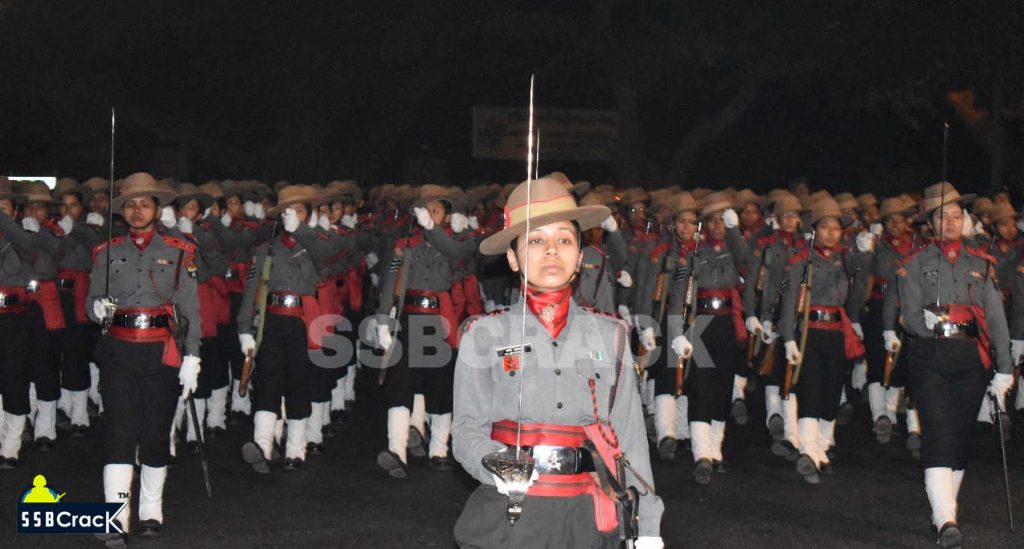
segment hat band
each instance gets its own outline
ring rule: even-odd
[[[576,203],[574,198],[569,195],[565,195],[546,200],[534,200],[528,203],[510,208],[506,207],[503,214],[504,222],[504,229],[523,222],[527,220],[527,207],[529,204],[530,215],[534,217],[562,211],[569,211],[576,208]]]

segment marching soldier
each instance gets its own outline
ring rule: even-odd
[[[628,254],[625,243],[618,229],[618,223],[610,216],[598,226],[583,233],[584,244],[582,266],[574,297],[581,305],[592,307],[610,314],[616,314],[615,299],[615,283],[625,288],[633,286],[633,278],[629,272],[624,270],[628,259]],[[580,200],[581,205],[607,205],[601,196],[594,193],[589,193]]]
[[[619,546],[614,504],[605,497],[606,482],[599,485],[591,471],[612,469],[620,485],[644,484],[645,490],[639,497],[639,524],[636,548],[662,548],[659,527],[663,506],[652,486],[643,418],[625,323],[621,319],[579,306],[572,297],[571,281],[581,264],[579,232],[597,225],[611,213],[603,206],[578,207],[570,194],[555,179],[545,178],[534,181],[528,198],[528,183],[520,184],[509,198],[503,230],[481,242],[480,251],[487,255],[505,254],[513,270],[528,270],[522,302],[469,324],[460,344],[455,381],[454,453],[461,464],[481,485],[470,497],[454,529],[457,544],[467,547],[570,547]],[[527,482],[511,484],[482,465],[490,453],[516,448],[518,431],[523,445],[534,459],[534,474]],[[508,520],[510,492],[526,491],[521,514],[513,526]],[[619,454],[631,463],[627,474],[610,456]],[[532,219],[526,220],[527,201],[532,203]],[[522,388],[521,414],[517,405]],[[520,335],[523,319],[527,325]]]
[[[109,502],[127,501],[133,481],[134,463],[140,463],[139,524],[143,536],[159,535],[163,522],[162,501],[169,454],[168,437],[179,391],[185,397],[196,388],[200,365],[200,324],[194,266],[195,245],[167,234],[157,224],[160,208],[174,199],[174,194],[159,186],[148,173],[137,173],[128,177],[111,207],[121,212],[130,232],[94,249],[87,310],[92,321],[111,327],[100,340],[96,353],[102,371],[101,386],[105,408],[105,465],[103,474],[105,498]],[[130,531],[130,504],[117,518],[125,532]],[[120,538],[118,534],[99,536],[116,544]]]
[[[932,521],[941,547],[960,547],[963,539],[957,520],[957,498],[967,463],[972,421],[987,391],[997,399],[1000,409],[1013,380],[1009,332],[1000,295],[992,278],[993,258],[963,241],[963,226],[966,221],[962,204],[965,200],[950,183],[942,182],[925,189],[922,216],[932,228],[936,238],[904,261],[897,271],[903,329],[914,339],[908,347],[910,388],[920,417],[922,432],[921,458],[923,462],[926,492],[932,511]]]

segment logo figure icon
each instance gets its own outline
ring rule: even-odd
[[[58,503],[66,494],[65,492],[58,495],[56,491],[48,487],[46,479],[43,475],[39,474],[34,477],[33,483],[33,487],[24,493],[21,501],[24,503]]]

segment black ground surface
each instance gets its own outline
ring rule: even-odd
[[[311,456],[303,470],[288,473],[277,466],[271,476],[257,476],[242,462],[239,448],[251,435],[251,426],[230,429],[228,435],[207,441],[214,497],[206,499],[198,459],[179,447],[180,463],[170,471],[165,492],[163,537],[155,539],[129,538],[130,547],[453,547],[452,527],[476,482],[464,474],[432,471],[424,461],[412,462],[409,480],[390,479],[374,465],[375,454],[384,444],[384,411],[375,404],[375,375],[360,377],[358,407],[321,456]],[[853,423],[837,430],[838,453],[834,475],[824,476],[819,486],[805,485],[789,462],[771,455],[760,399],[751,398],[754,420],[745,427],[729,425],[725,448],[727,473],[715,476],[710,486],[697,486],[692,479],[690,454],[680,455],[675,462],[655,462],[655,481],[667,508],[661,527],[667,547],[934,547],[921,468],[905,448],[902,434],[885,447],[873,441],[866,404],[858,401]],[[102,463],[100,429],[95,425],[85,439],[60,438],[54,452],[43,455],[27,444],[18,470],[0,472],[0,547],[103,547],[92,536],[17,535],[15,502],[37,473],[45,474],[51,487],[67,494],[65,501],[102,501]],[[1016,438],[1009,445],[1011,486],[1021,526],[1015,535],[1008,531],[998,439],[994,434],[974,435],[971,460],[960,498],[960,522],[968,547],[1024,547],[1024,429],[1015,429]]]

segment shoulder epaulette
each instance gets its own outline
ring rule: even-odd
[[[92,251],[92,259],[94,263],[97,255],[108,245],[108,242],[104,241],[94,247]],[[109,242],[114,245],[119,245],[125,241],[125,236],[116,236]]]
[[[919,246],[914,249],[906,256],[896,261],[896,264],[902,266],[906,265],[909,261],[916,257],[927,248],[930,243],[926,243],[925,245]]]
[[[976,256],[994,264],[997,263],[996,258],[984,251],[979,248],[975,248],[964,245],[965,251],[972,255]]]
[[[611,313],[601,310],[595,308],[591,305],[580,305],[583,309],[597,316],[607,318],[617,323],[624,323],[625,321],[616,314]]]
[[[160,238],[168,245],[180,249],[189,254],[194,254],[196,250],[196,245],[188,240],[167,235],[159,234]]]
[[[502,307],[490,312],[477,314],[472,316],[465,321],[463,327],[463,334],[468,333],[470,327],[481,319],[485,318],[494,317],[503,314],[510,309],[507,307]]]

